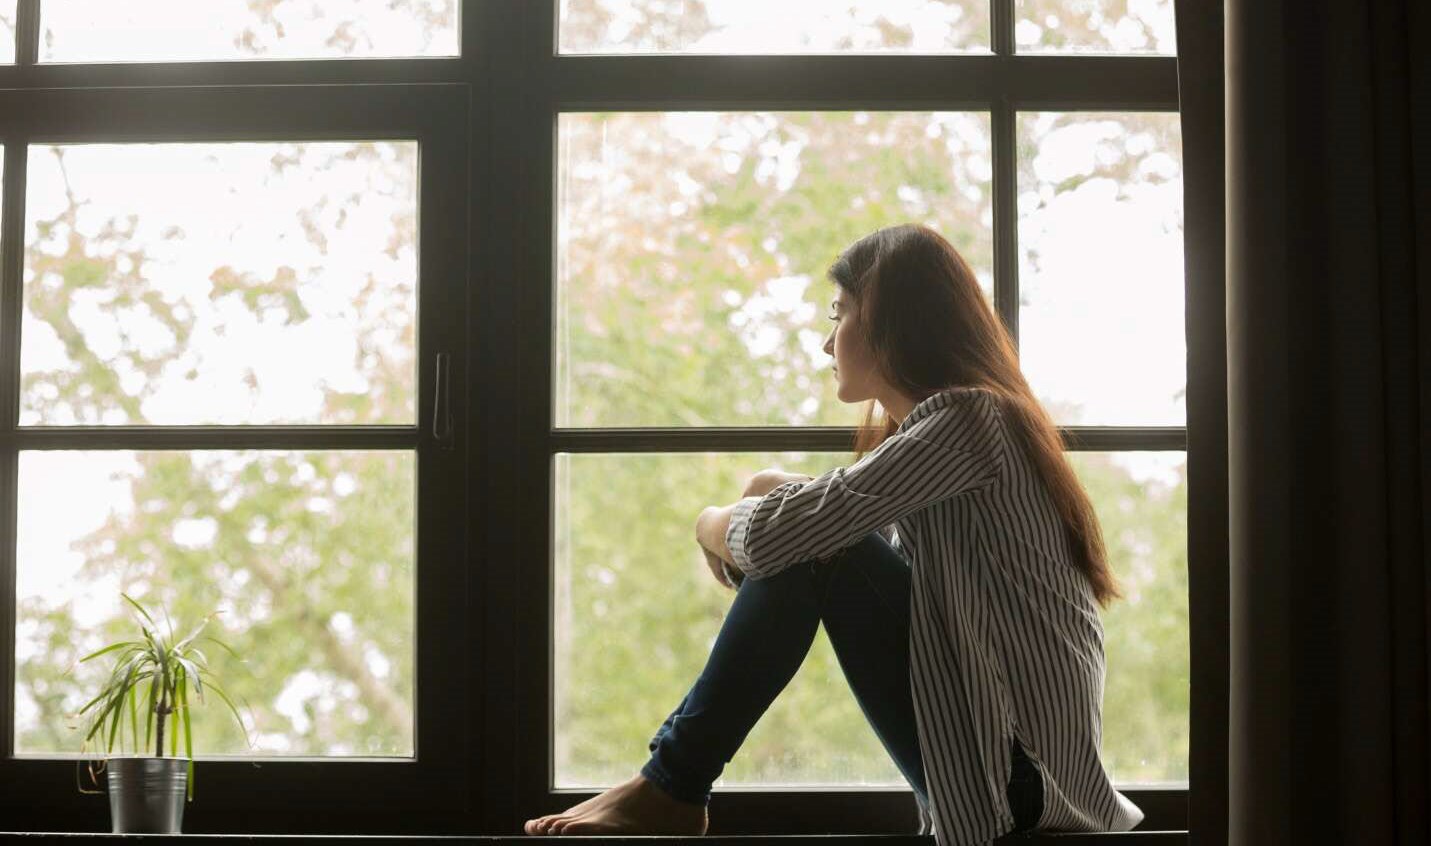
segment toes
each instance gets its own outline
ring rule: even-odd
[[[577,819],[566,822],[561,833],[568,835],[613,833],[617,832],[617,827],[592,819]]]
[[[549,833],[549,829],[553,821],[556,820],[558,815],[546,815],[534,819],[528,820],[524,827],[527,834],[536,835],[544,835]]]

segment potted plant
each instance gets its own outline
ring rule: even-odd
[[[180,833],[185,800],[192,801],[194,778],[190,701],[191,692],[203,703],[206,688],[218,696],[234,714],[247,742],[248,732],[229,695],[209,677],[209,663],[199,643],[213,643],[243,661],[227,644],[201,632],[219,611],[211,613],[185,637],[177,641],[166,611],[167,637],[147,610],[128,594],[120,596],[140,614],[141,639],[115,642],[82,658],[79,664],[112,653],[116,661],[100,692],[77,713],[81,716],[90,711],[82,752],[93,742],[102,745],[107,756],[97,770],[91,765],[90,778],[97,787],[96,773],[106,770],[113,833]],[[153,744],[153,757],[112,755],[117,741],[123,750],[126,728],[136,752]],[[182,732],[184,757],[178,755],[179,737]],[[139,722],[144,725],[143,746],[139,740]],[[167,741],[169,756],[163,755]]]

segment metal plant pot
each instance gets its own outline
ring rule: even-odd
[[[188,758],[156,757],[117,757],[106,760],[107,780],[113,833],[143,833],[176,834],[181,833],[187,783]]]

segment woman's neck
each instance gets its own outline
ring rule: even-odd
[[[879,400],[887,415],[898,424],[902,423],[917,403],[913,398],[907,397],[890,388],[886,397]]]

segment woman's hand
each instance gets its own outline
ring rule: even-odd
[[[743,580],[743,574],[733,566],[728,567],[722,559],[702,545],[701,548],[708,568],[719,583],[732,589],[736,589]]]
[[[696,521],[696,535],[708,567],[719,583],[735,589],[743,580],[743,575],[737,567],[727,564],[722,556],[730,554],[724,536],[729,526],[730,516],[735,508],[733,504],[725,507],[708,507],[701,512]],[[814,477],[802,474],[794,474],[768,468],[757,473],[747,482],[742,498],[762,496],[782,484],[793,481],[805,481]]]

